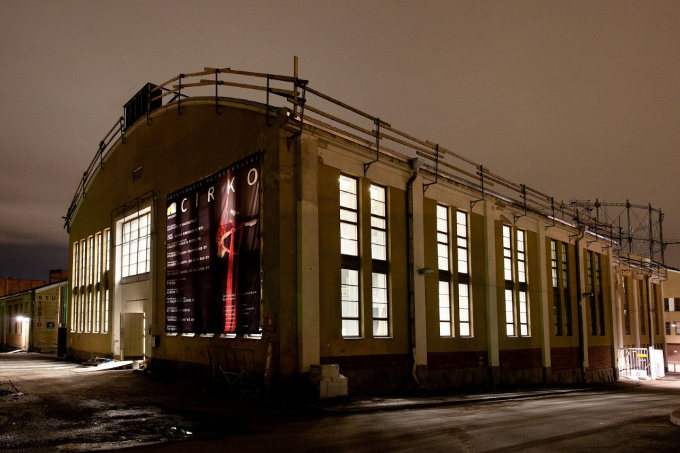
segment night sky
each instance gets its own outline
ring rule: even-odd
[[[300,57],[300,77],[308,79],[311,86],[377,116],[401,130],[442,145],[472,159],[511,180],[531,186],[560,200],[585,199],[649,203],[665,212],[664,239],[680,241],[680,34],[680,1],[337,1],[0,1],[0,56],[0,104],[3,110],[0,147],[0,277],[47,279],[49,268],[67,267],[67,237],[62,221],[83,172],[96,152],[99,141],[122,113],[122,106],[146,82],[160,83],[179,73],[199,71],[208,66],[292,75],[293,55]],[[667,248],[666,263],[680,267],[680,245]]]

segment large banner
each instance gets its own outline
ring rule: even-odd
[[[259,333],[260,309],[259,194],[260,180],[260,154],[250,157],[167,196],[166,261],[166,333]]]

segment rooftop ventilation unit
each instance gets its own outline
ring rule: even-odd
[[[151,83],[146,83],[124,106],[124,111],[125,129],[127,129],[143,116],[162,106],[162,98],[155,99],[162,93],[158,86]]]

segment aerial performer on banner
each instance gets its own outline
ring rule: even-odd
[[[244,222],[239,224],[238,219],[239,211],[230,208],[230,201],[233,201],[233,195],[226,197],[221,220],[216,237],[218,250],[217,253],[220,258],[227,257],[226,293],[224,333],[233,333],[236,329],[239,290],[238,287],[238,256],[244,234],[243,233],[244,228],[254,226],[258,223],[258,218],[253,218]]]

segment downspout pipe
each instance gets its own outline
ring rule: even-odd
[[[655,347],[653,325],[653,321],[652,317],[656,315],[656,305],[652,308],[652,298],[651,293],[654,289],[650,281],[650,275],[646,275],[645,280],[647,291],[646,290],[647,308],[647,320],[649,336],[649,343],[650,347]]]
[[[415,274],[413,263],[413,239],[412,235],[413,207],[412,199],[413,193],[413,185],[418,173],[418,169],[420,165],[418,159],[411,159],[409,162],[411,169],[411,175],[406,184],[406,238],[407,275],[408,313],[408,340],[409,362],[412,378],[415,385],[419,384],[416,372],[415,347],[414,336],[415,338],[415,327],[414,310],[415,300],[413,286],[413,279]]]

